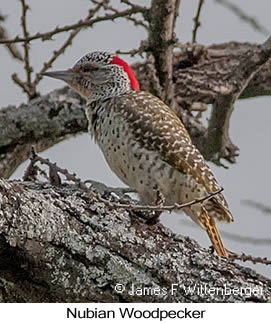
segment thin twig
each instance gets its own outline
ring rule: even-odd
[[[26,94],[29,95],[29,89],[26,83],[21,80],[15,72],[11,77],[14,82],[20,87],[21,87]]]
[[[23,61],[23,57],[19,50],[15,44],[5,44],[5,45],[12,57],[20,61]],[[2,40],[8,39],[8,33],[6,29],[2,26],[0,26],[0,40],[4,39]],[[0,14],[0,21],[5,19],[4,18],[3,16],[2,16]],[[1,19],[1,17],[3,17],[3,19]]]
[[[175,203],[174,205],[164,206],[143,205],[123,204],[116,203],[112,203],[112,202],[108,203],[108,201],[102,198],[101,197],[101,201],[105,203],[111,208],[120,208],[128,210],[152,211],[162,211],[160,212],[166,211],[170,211],[178,210],[182,209],[186,207],[189,207],[195,204],[201,203],[210,199],[223,191],[223,188],[221,188],[217,191],[209,194],[201,198],[192,200],[192,201],[183,204],[179,204]]]
[[[65,169],[61,168],[54,163],[50,162],[49,159],[45,159],[41,157],[35,152],[34,147],[32,147],[31,152],[31,157],[33,161],[34,162],[38,161],[42,164],[45,164],[50,167],[54,167],[56,171],[62,174],[69,180],[76,183],[81,188],[89,192],[90,192],[88,187],[82,182],[80,178],[77,178],[75,173],[73,174],[69,173],[67,169]]]
[[[31,83],[31,74],[33,71],[32,67],[30,66],[29,49],[29,43],[26,39],[23,44],[24,52],[24,61],[25,65],[24,67],[26,74],[27,81],[26,82],[26,87],[22,88],[27,92],[29,99],[33,96],[35,91]],[[27,11],[29,7],[25,2],[25,0],[20,0],[22,7],[21,23],[24,37],[25,39],[29,36],[28,35],[26,19]]]
[[[53,55],[51,57],[48,61],[44,63],[42,69],[37,73],[34,82],[33,80],[33,85],[36,87],[42,78],[42,73],[46,72],[52,65],[55,60],[62,54],[64,53],[67,47],[71,45],[73,40],[78,34],[82,29],[83,28],[79,28],[72,31],[67,39],[58,50],[53,51]],[[96,7],[93,9],[89,10],[88,16],[84,20],[90,19],[99,11],[102,6],[102,3],[98,3]]]
[[[221,193],[224,189],[222,188],[215,192],[211,193],[206,196],[202,198],[191,201],[180,205],[176,204],[169,206],[161,206],[121,204],[113,203],[109,201],[102,198],[99,193],[92,191],[85,185],[80,178],[76,177],[76,174],[70,174],[67,169],[63,169],[48,160],[38,156],[33,147],[32,146],[30,160],[31,161],[24,175],[24,179],[30,178],[33,172],[35,177],[36,164],[35,164],[38,160],[41,164],[45,164],[49,167],[50,173],[50,177],[54,176],[53,184],[57,185],[57,186],[61,185],[60,176],[59,178],[58,172],[64,175],[67,179],[76,183],[82,189],[88,193],[96,197],[100,201],[106,204],[110,208],[123,208],[127,210],[155,211],[170,211],[177,210],[194,205],[194,204],[201,203],[210,199],[214,196]],[[271,261],[266,258],[256,257],[249,255],[244,255],[246,254],[239,255],[233,252],[229,251],[230,259],[235,260],[246,261],[250,261],[254,263],[261,263],[266,265],[270,265]]]
[[[31,181],[36,180],[37,172],[37,166],[36,166],[34,161],[31,157],[30,159],[30,162],[28,166],[25,171],[22,179],[24,180],[22,181]]]
[[[143,58],[143,53],[147,53],[146,52],[148,49],[148,44],[144,39],[142,42],[141,40],[140,46],[136,49],[132,49],[128,51],[117,50],[116,53],[116,54],[123,55],[128,55],[134,57],[132,56],[138,55]]]
[[[138,49],[133,49],[128,51],[116,50],[115,54],[116,53],[118,55],[129,55],[133,57],[134,56],[138,54],[140,54],[140,50]]]
[[[199,28],[201,24],[199,20],[200,15],[201,11],[204,1],[205,0],[199,0],[199,2],[197,12],[195,17],[193,18],[194,22],[194,26],[192,34],[192,43],[195,43],[196,41],[197,34],[198,28]]]
[[[131,6],[131,8],[135,9],[137,11],[144,11],[146,8],[135,4],[131,2],[128,0],[120,0],[120,2],[125,4]]]
[[[135,14],[140,12],[142,11],[135,11],[135,9],[131,8],[132,9],[127,9],[119,12],[110,14],[106,14],[103,16],[101,16],[91,20],[87,19],[85,20],[81,20],[73,24],[64,26],[62,27],[57,27],[53,30],[48,32],[42,33],[39,32],[31,36],[26,37],[22,37],[16,36],[15,38],[11,39],[0,40],[0,44],[16,43],[25,42],[29,42],[33,40],[40,39],[44,41],[45,40],[51,39],[54,35],[72,30],[74,30],[78,28],[87,27],[91,27],[95,24],[104,21],[112,21],[119,18],[125,18],[133,14]],[[131,18],[130,16],[129,19]]]
[[[98,4],[98,3],[102,4],[103,7],[105,11],[110,11],[114,13],[118,13],[118,10],[111,6],[109,6],[109,1],[104,1],[100,2],[97,0],[91,0],[93,3]],[[126,19],[133,22],[135,25],[136,26],[140,26],[148,30],[148,25],[146,24],[142,21],[130,16],[127,16]],[[147,8],[136,5],[123,1],[122,2],[124,3],[131,6],[134,10],[142,13],[145,12],[149,11],[148,10]]]
[[[44,169],[40,168],[39,166],[35,165],[37,169],[37,170],[41,176],[43,176],[45,179],[49,181],[49,177]]]
[[[251,25],[252,27],[253,28],[262,34],[266,36],[268,36],[270,33],[265,27],[258,22],[255,18],[250,16],[247,14],[239,7],[232,3],[227,0],[214,0],[217,2],[221,4],[225,7],[232,11],[235,14],[242,20]]]
[[[260,257],[255,257],[251,255],[247,255],[243,253],[243,254],[240,255],[232,252],[229,252],[229,255],[230,259],[243,261],[244,262],[249,261],[253,263],[254,264],[258,263],[267,265],[271,265],[271,260],[268,260],[265,256],[264,258]]]
[[[77,29],[73,31],[72,31],[67,39],[58,50],[53,51],[53,55],[51,57],[48,61],[44,63],[42,69],[37,73],[34,82],[33,80],[33,85],[36,87],[42,78],[42,73],[46,72],[50,67],[52,67],[53,62],[62,54],[65,52],[66,48],[72,44],[72,41],[77,35],[81,30],[82,29]]]
[[[143,205],[121,204],[111,202],[101,197],[100,194],[95,194],[101,202],[105,203],[109,208],[122,208],[128,210],[154,211],[172,211],[177,210],[194,205],[194,204],[201,203],[210,199],[214,196],[222,192],[224,188],[221,188],[217,191],[209,194],[202,198],[196,199],[186,203],[182,204],[176,204],[168,206],[163,206]],[[39,156],[35,151],[34,147],[32,147],[31,152],[31,158],[34,164],[37,161],[50,167],[54,168],[56,172],[63,174],[67,179],[74,182],[78,184],[79,187],[89,192],[89,188],[85,184],[80,178],[76,177],[76,174],[70,174],[67,169],[61,168],[54,163],[50,162],[49,159],[45,159]]]
[[[23,181],[33,181],[37,180],[37,177],[38,173],[42,176],[47,180],[49,181],[49,177],[46,173],[45,170],[41,169],[36,163],[35,157],[37,156],[35,151],[33,147],[32,146],[30,158],[30,162],[24,173],[23,177]]]

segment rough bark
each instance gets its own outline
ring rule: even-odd
[[[271,94],[271,63],[261,46],[245,43],[228,43],[206,47],[195,45],[186,45],[182,47],[182,52],[175,54],[173,69],[173,79],[175,86],[176,99],[177,103],[176,112],[182,119],[194,142],[206,159],[216,161],[217,155],[235,163],[236,148],[230,140],[228,131],[231,112],[233,108],[233,102],[239,94],[241,98],[246,98]],[[28,158],[28,152],[31,145],[35,145],[37,151],[43,150],[64,139],[68,136],[87,130],[87,123],[83,109],[84,101],[72,91],[65,88],[33,100],[27,105],[22,105],[17,108],[10,106],[0,110],[0,177],[8,178],[19,165]],[[208,132],[198,118],[193,116],[191,112],[199,107],[204,108],[206,104],[214,104],[212,118]],[[137,64],[133,66],[142,88],[146,90],[152,89],[148,63]],[[212,125],[219,121],[222,126],[218,129]],[[220,131],[214,137],[213,131]]]
[[[0,110],[0,177],[8,178],[19,165],[28,158],[32,145],[35,145],[35,150],[40,151],[46,149],[71,135],[74,135],[83,131],[87,131],[87,121],[84,111],[84,101],[74,92],[66,88],[53,92],[32,101],[28,104],[23,104],[19,107],[11,106]]]
[[[175,28],[176,19],[179,12],[180,0],[171,0],[167,1],[161,0],[152,0],[149,16],[149,48],[152,56],[153,54],[155,71],[159,81],[160,89],[163,89],[162,93],[154,93],[162,98],[169,106],[173,107],[175,106],[175,102],[173,78],[173,49],[176,41],[176,37],[174,32]]]
[[[40,183],[0,180],[0,301],[5,302],[266,302],[271,301],[271,281],[250,269],[217,257],[201,247],[194,241],[186,237],[174,234],[160,224],[147,225],[130,211],[120,210],[110,210],[94,196],[71,185],[56,187],[44,183]],[[148,288],[149,292],[142,296],[129,294],[133,284],[140,288]],[[208,289],[200,293],[186,290],[190,285]],[[116,284],[123,284],[125,291],[119,294],[115,289]],[[221,291],[226,288],[236,292],[226,297]],[[171,294],[171,284],[178,284],[177,291]],[[210,288],[217,288],[220,292],[216,293],[210,292]],[[248,288],[255,292],[249,295]]]
[[[196,44],[188,44],[180,46],[181,52],[175,54],[173,70],[173,78],[175,89],[175,101],[178,103],[174,106],[175,111],[184,123],[190,134],[194,143],[199,149],[206,159],[221,165],[220,159],[224,159],[231,163],[235,163],[238,155],[238,147],[235,146],[230,139],[229,128],[231,116],[236,100],[240,98],[248,98],[263,95],[270,95],[271,91],[271,82],[270,39],[262,45],[234,42],[206,47]],[[191,114],[191,111],[202,111],[207,108],[207,104],[212,104],[212,111],[207,130],[202,124],[199,119]],[[148,90],[149,82],[148,65],[138,65],[137,69],[141,85]]]

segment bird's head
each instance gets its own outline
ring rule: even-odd
[[[93,52],[85,55],[78,61],[75,64],[72,68],[61,71],[55,71],[43,73],[43,75],[51,77],[65,81],[71,88],[75,90],[89,102],[116,96],[126,93],[133,90],[135,91],[139,90],[139,84],[130,66],[124,61],[118,57],[106,52]]]

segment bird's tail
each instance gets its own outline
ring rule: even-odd
[[[199,219],[201,225],[206,231],[209,237],[216,252],[219,256],[227,258],[229,257],[228,253],[223,244],[219,233],[216,227],[215,222],[213,218],[209,216],[205,209],[204,208]]]

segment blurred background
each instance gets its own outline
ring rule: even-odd
[[[271,211],[264,212],[245,203],[248,200],[257,202],[271,208],[270,190],[271,180],[271,146],[270,142],[271,106],[271,97],[262,97],[253,99],[237,101],[231,120],[230,133],[232,140],[240,149],[240,154],[235,165],[230,165],[229,170],[209,164],[221,185],[235,219],[233,224],[219,225],[226,247],[236,252],[271,258]],[[68,47],[65,53],[53,65],[53,69],[64,69],[71,66],[85,53],[97,50],[103,50],[114,52],[119,49],[124,51],[137,48],[141,40],[147,37],[145,30],[124,19],[119,19],[114,22],[107,22],[95,25],[92,29],[83,30],[75,39],[72,46]],[[74,172],[84,180],[91,179],[103,182],[110,186],[123,186],[119,179],[113,174],[106,164],[100,151],[87,134],[83,134],[56,145],[41,154],[52,161],[57,162],[59,166]],[[232,41],[261,43],[268,37],[253,28],[215,0],[206,0],[200,18],[201,26],[198,31],[197,42],[205,45]],[[61,26],[76,22],[87,15],[87,11],[91,5],[88,0],[27,0],[31,10],[28,14],[28,22],[30,34],[52,30],[57,26]],[[19,105],[27,101],[27,97],[11,79],[11,75],[15,72],[24,79],[23,65],[11,58],[5,47],[0,45],[0,108],[10,105]],[[207,235],[183,214],[164,214],[160,221],[175,232],[192,237],[205,247],[210,245]],[[35,72],[39,71],[43,64],[68,36],[65,34],[58,34],[50,41],[43,42],[39,40],[31,42],[30,60]],[[192,42],[193,18],[196,14],[198,0],[182,0],[176,31],[179,42]],[[238,0],[238,6],[265,27],[267,31],[271,31],[271,1]],[[21,7],[17,0],[1,0],[0,12],[7,17],[5,24],[11,38],[21,33],[20,21]],[[65,85],[59,81],[51,79],[43,79],[39,87],[40,94],[44,94]],[[246,264],[241,264],[248,266],[271,278],[271,266]],[[26,166],[25,162],[17,170],[11,178],[21,178]],[[128,56],[124,60],[132,63],[143,59],[138,56],[132,58]],[[138,4],[147,5],[150,1],[137,0]]]

